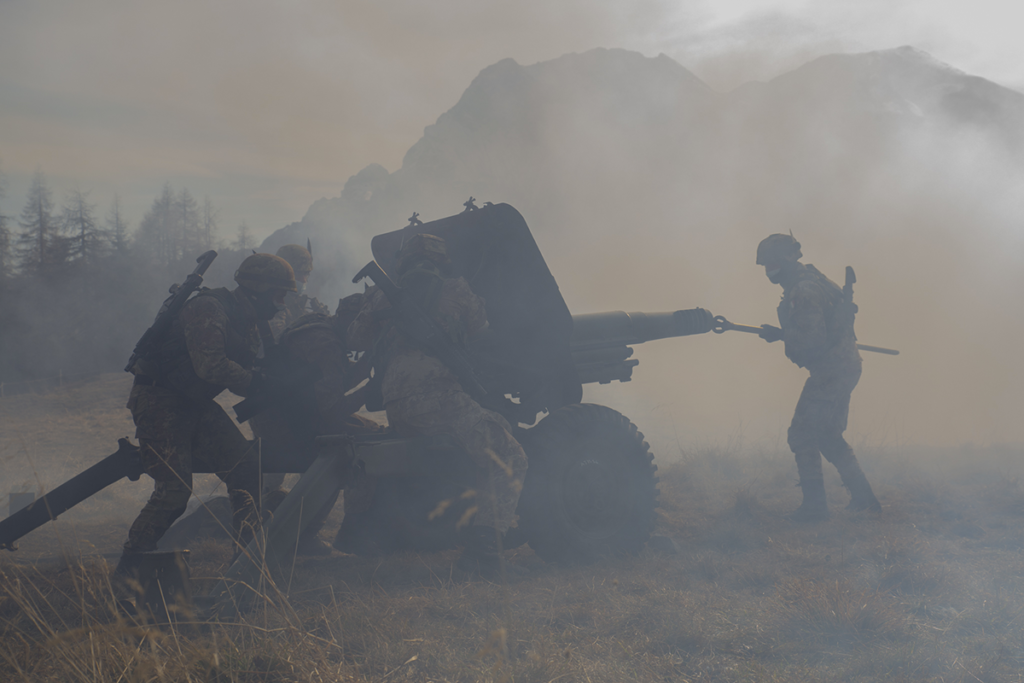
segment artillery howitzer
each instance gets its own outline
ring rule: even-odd
[[[394,271],[401,241],[414,233],[433,233],[446,240],[455,275],[466,277],[473,289],[486,300],[491,333],[483,346],[469,350],[476,373],[488,396],[487,406],[504,414],[527,453],[530,465],[520,502],[518,531],[508,536],[506,546],[527,541],[542,558],[554,561],[582,560],[641,549],[650,536],[657,496],[656,465],[641,432],[622,414],[608,407],[581,403],[583,383],[629,381],[637,362],[628,346],[656,339],[708,332],[711,328],[711,314],[699,309],[656,314],[612,312],[572,316],[522,216],[509,205],[495,205],[381,235],[372,240],[373,256],[384,271]],[[362,438],[321,436],[314,447],[293,450],[284,445],[262,444],[263,471],[305,473],[266,528],[266,556],[289,557],[294,541],[320,500],[355,475],[378,480],[366,530],[381,539],[382,550],[440,548],[456,543],[459,505],[430,520],[439,500],[458,498],[473,466],[466,455],[446,436],[401,439],[386,435]],[[116,468],[97,478],[91,469],[75,477],[75,499],[63,496],[67,483],[34,504],[36,512],[30,521],[10,519],[0,522],[0,546],[9,547],[21,536],[123,476],[139,476],[138,453],[125,440]],[[243,561],[228,573],[236,578],[249,571]]]
[[[655,314],[612,312],[572,316],[522,216],[509,205],[494,205],[374,237],[371,244],[375,261],[359,275],[372,273],[376,281],[397,269],[397,255],[404,241],[414,234],[429,233],[445,239],[454,276],[462,276],[485,301],[490,331],[486,338],[465,351],[479,390],[467,388],[487,407],[506,416],[530,461],[518,509],[519,524],[504,537],[505,548],[527,542],[539,556],[548,561],[577,561],[639,551],[650,537],[657,500],[656,465],[642,434],[627,418],[609,407],[581,403],[584,383],[629,381],[637,362],[628,346],[656,339],[710,332],[713,316],[699,309]],[[460,496],[471,484],[473,463],[454,441],[443,435],[406,439],[387,434],[373,437],[319,436],[314,447],[287,467],[307,471],[267,526],[266,556],[288,559],[304,523],[298,516],[300,498],[306,510],[315,510],[340,485],[359,475],[375,479],[374,499],[360,520],[364,537],[375,539],[374,551],[430,550],[453,546],[458,540],[457,522],[468,505]],[[230,570],[226,580],[247,582],[256,568],[243,562]],[[289,458],[282,448],[264,447],[264,458],[275,462]]]

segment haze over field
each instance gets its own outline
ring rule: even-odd
[[[1023,443],[1024,365],[1014,347],[1021,334],[1024,95],[976,75],[1018,87],[1024,82],[1013,42],[999,40],[1012,18],[976,4],[971,13],[924,3],[866,4],[854,10],[751,1],[670,9],[668,4],[524,6],[515,12],[459,3],[443,12],[355,3],[338,9],[305,2],[296,8],[218,6],[173,11],[108,4],[108,12],[7,3],[0,11],[0,118],[0,161],[9,181],[0,212],[15,216],[31,171],[41,167],[59,188],[75,180],[100,203],[116,188],[137,217],[167,180],[214,194],[226,238],[241,219],[268,237],[262,248],[313,238],[318,267],[310,287],[328,301],[352,290],[351,270],[368,260],[370,235],[402,226],[414,210],[426,221],[460,211],[466,198],[511,203],[525,215],[573,312],[704,307],[740,323],[772,323],[779,291],[752,262],[755,245],[767,233],[794,230],[807,260],[839,281],[845,264],[857,269],[858,332],[862,342],[900,348],[900,358],[865,355],[865,374],[854,396],[849,438],[860,445]],[[804,375],[784,358],[781,347],[732,333],[645,344],[632,385],[589,388],[587,398],[621,409],[653,437],[660,457],[669,457],[676,445],[781,442]],[[111,331],[111,345],[128,351],[147,321],[139,318]],[[228,281],[234,265],[225,258],[210,271],[210,284]],[[624,45],[641,51],[590,49],[595,44]],[[95,47],[116,34],[118,50]],[[44,56],[30,38],[52,47]]]

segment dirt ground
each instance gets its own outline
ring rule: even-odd
[[[505,581],[453,581],[454,552],[366,559],[340,554],[297,561],[288,585],[267,591],[258,607],[240,618],[159,629],[139,624],[118,613],[107,577],[129,524],[151,490],[147,481],[119,483],[22,540],[20,551],[0,555],[0,681],[569,681],[1018,681],[1024,678],[1024,496],[1019,486],[1024,447],[919,449],[904,447],[858,453],[885,509],[881,517],[845,513],[848,497],[831,467],[825,476],[834,519],[819,525],[792,525],[784,516],[800,502],[789,452],[705,450],[659,453],[661,501],[658,530],[678,545],[677,554],[649,548],[640,555],[573,567],[546,565],[526,547],[507,552],[510,569]],[[117,374],[43,395],[0,398],[0,492],[28,490],[42,493],[115,449],[117,437],[132,435],[131,418],[123,407],[130,377]],[[199,591],[228,566],[230,550],[224,542],[202,541],[192,548],[191,571]],[[196,482],[199,494],[216,489],[213,477]],[[325,532],[328,538],[341,519],[336,511]]]

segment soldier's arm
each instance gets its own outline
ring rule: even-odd
[[[473,340],[485,332],[488,327],[485,304],[485,300],[474,292],[464,278],[459,277],[445,282],[438,304],[438,316],[449,334],[456,342]]]
[[[801,366],[805,366],[823,352],[827,339],[827,329],[825,319],[825,297],[819,286],[811,282],[805,281],[798,284],[790,297],[789,323],[783,331],[786,353],[789,358]]]
[[[322,413],[328,412],[344,395],[347,390],[346,382],[349,365],[347,352],[339,336],[332,331],[319,327],[311,327],[291,334],[287,342],[289,351],[306,361],[314,364],[320,369],[322,376],[314,386],[317,402]]]
[[[380,321],[373,316],[374,312],[391,306],[382,291],[376,290],[367,295],[366,302],[347,330],[348,344],[350,349],[356,351],[370,351],[381,331],[382,327]]]
[[[235,393],[243,396],[251,381],[253,373],[230,359],[226,356],[225,347],[229,324],[228,316],[220,304],[212,297],[198,297],[185,306],[180,315],[184,328],[186,343],[193,367],[200,378],[215,385],[222,386]]]

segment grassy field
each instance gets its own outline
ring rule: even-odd
[[[1024,463],[1021,448],[863,451],[859,455],[885,509],[879,518],[843,512],[847,498],[832,469],[826,476],[834,518],[820,525],[793,525],[783,517],[800,502],[789,452],[689,451],[657,454],[662,465],[659,533],[675,540],[677,555],[654,551],[577,568],[545,565],[526,547],[508,552],[509,563],[519,569],[504,582],[451,580],[455,552],[367,559],[339,554],[297,562],[290,585],[269,591],[255,610],[236,620],[203,622],[160,629],[131,621],[117,611],[107,576],[130,522],[150,491],[147,482],[121,483],[22,541],[21,551],[0,555],[0,681],[481,681],[618,683],[628,681],[1016,681],[1024,679],[1024,498],[1017,481]],[[117,436],[132,434],[124,404],[127,377],[113,376],[49,394],[0,400],[2,491],[49,489],[114,447]],[[224,542],[206,540],[192,548],[192,574],[200,591],[226,568],[231,551]],[[212,490],[215,482],[202,480],[196,490]],[[341,521],[335,514],[326,532]]]

